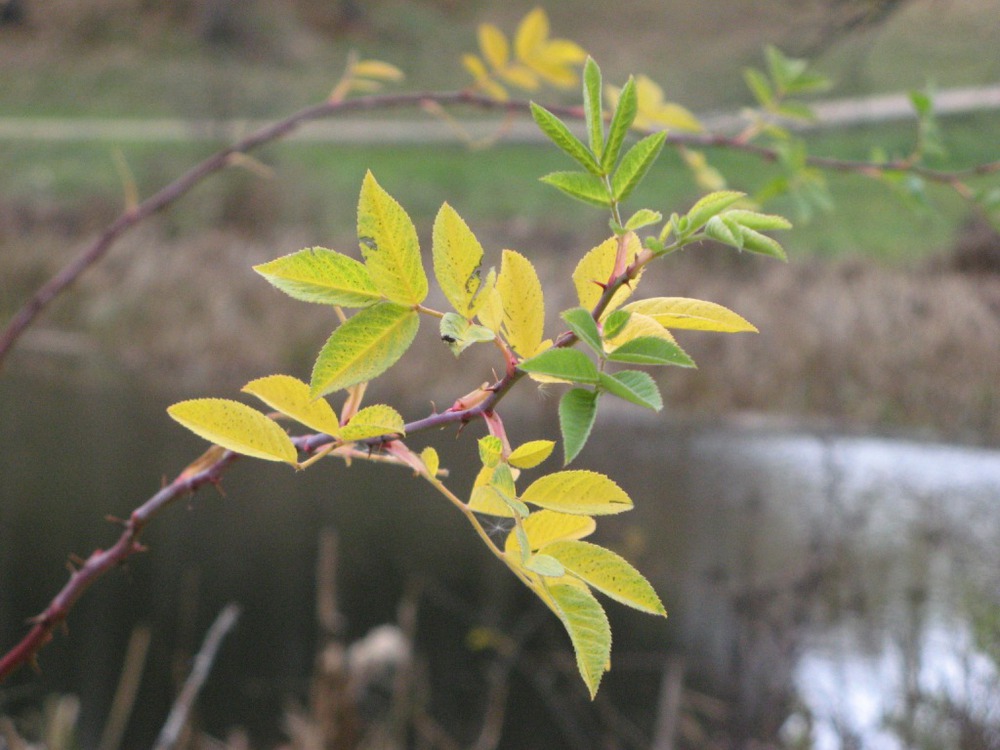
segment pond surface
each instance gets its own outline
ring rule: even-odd
[[[586,702],[581,686],[551,667],[567,644],[547,615],[539,617],[516,674],[502,748],[644,747],[654,734],[662,669],[683,664],[680,738],[691,745],[720,736],[818,748],[1000,747],[1000,451],[811,432],[750,423],[690,424],[631,414],[607,414],[577,465],[608,473],[636,499],[635,512],[600,522],[600,541],[619,550],[650,577],[671,613],[666,622],[607,605],[615,632],[614,662],[597,705]],[[224,496],[208,490],[165,512],[143,536],[151,551],[96,584],[71,613],[68,629],[41,653],[39,675],[24,669],[0,690],[0,712],[21,714],[51,693],[74,693],[83,699],[78,733],[85,748],[97,744],[130,632],[141,623],[151,628],[150,654],[125,746],[148,747],[170,705],[174,673],[226,601],[240,602],[244,617],[224,645],[200,704],[203,726],[220,736],[233,726],[247,726],[260,745],[279,740],[284,709],[305,697],[316,648],[314,585],[319,529],[334,528],[339,536],[338,598],[348,640],[396,618],[399,601],[419,582],[417,652],[427,665],[430,711],[466,745],[481,724],[485,676],[494,653],[469,651],[467,635],[477,625],[512,634],[537,612],[531,598],[483,549],[458,514],[404,471],[333,463],[296,474],[285,467],[241,460],[223,482]],[[8,649],[66,579],[66,557],[110,544],[119,534],[104,516],[125,516],[202,450],[203,444],[170,421],[163,411],[175,398],[127,384],[68,387],[6,372],[0,381],[0,646]],[[433,436],[460,495],[468,485],[476,431],[456,443],[451,432]],[[552,423],[510,420],[515,442],[556,434]],[[561,709],[575,720],[559,724],[543,684],[566,696]],[[618,727],[612,742],[589,729],[607,725]]]

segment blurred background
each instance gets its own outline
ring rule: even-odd
[[[163,722],[190,654],[223,604],[235,599],[245,612],[223,647],[199,705],[192,742],[207,734],[233,746],[317,746],[324,646],[358,644],[380,624],[394,623],[398,659],[351,700],[362,746],[551,748],[740,747],[1000,748],[1000,451],[1000,241],[993,226],[947,188],[830,173],[828,211],[781,197],[765,207],[796,222],[783,237],[788,265],[705,245],[671,258],[643,281],[646,294],[699,297],[724,304],[758,325],[760,335],[691,335],[680,339],[701,369],[656,374],[669,404],[661,416],[608,408],[578,465],[611,474],[636,500],[636,512],[602,525],[602,539],[647,572],[671,613],[664,623],[609,607],[616,635],[613,668],[595,705],[587,700],[559,626],[489,557],[458,516],[404,472],[329,465],[302,474],[246,462],[226,477],[224,497],[205,491],[157,520],[144,537],[151,549],[87,593],[38,664],[0,686],[0,710],[26,738],[39,738],[67,713],[78,747],[147,747]],[[251,378],[282,371],[303,378],[336,319],[272,291],[249,266],[310,245],[354,252],[356,197],[366,168],[413,216],[426,252],[434,213],[449,201],[479,236],[493,264],[506,246],[528,255],[543,274],[550,317],[574,303],[568,272],[609,230],[601,212],[573,204],[536,178],[569,164],[554,147],[518,142],[473,149],[432,113],[376,113],[384,140],[358,142],[336,121],[318,136],[272,144],[209,180],[125,238],[30,328],[0,375],[0,648],[6,651],[64,582],[66,557],[108,545],[118,536],[104,516],[125,516],[204,449],[165,416],[166,405],[187,397],[234,395]],[[6,321],[33,291],[122,211],[130,194],[145,198],[232,139],[329,95],[351,51],[393,63],[408,75],[400,91],[466,87],[460,54],[476,50],[476,25],[488,20],[511,34],[531,1],[95,0],[0,1],[0,320]],[[1000,80],[1000,4],[994,0],[632,1],[607,4],[568,1],[546,5],[554,36],[574,39],[598,60],[609,83],[643,72],[698,115],[733,114],[752,104],[742,70],[763,65],[764,44],[807,58],[835,81],[830,98],[982,86],[984,101]],[[412,353],[371,393],[416,419],[490,378],[491,359],[473,357],[443,375],[441,344],[426,324]],[[917,122],[908,118],[812,129],[804,135],[811,153],[855,159],[909,154]],[[977,108],[940,119],[944,146],[929,165],[951,170],[997,159],[1000,113]],[[700,190],[678,154],[666,152],[633,202],[669,212],[690,207]],[[504,402],[514,441],[556,436],[554,395],[527,388]],[[149,634],[135,706],[118,742],[106,730],[127,643],[138,633]],[[714,149],[704,154],[735,188],[753,193],[776,176],[775,165]],[[335,536],[337,627],[316,619],[317,572],[324,529]],[[479,433],[430,435],[463,494]],[[548,90],[540,101],[576,103],[578,93]]]

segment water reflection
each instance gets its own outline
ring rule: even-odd
[[[620,746],[641,746],[654,732],[661,667],[671,658],[684,658],[679,741],[694,745],[725,737],[818,747],[1000,747],[1000,687],[998,681],[1000,606],[1000,452],[979,449],[800,432],[756,426],[629,422],[610,416],[579,463],[613,475],[637,501],[635,513],[602,522],[604,540],[638,563],[661,591],[672,615],[666,624],[609,606],[616,629],[615,664],[602,693],[634,730],[622,731]],[[148,744],[171,701],[171,672],[178,654],[187,654],[223,603],[234,598],[244,606],[243,623],[224,649],[202,704],[208,728],[221,732],[234,723],[251,726],[262,741],[275,740],[289,696],[302,695],[315,651],[313,583],[318,528],[332,525],[341,533],[340,598],[351,639],[396,616],[396,605],[414,575],[428,582],[419,646],[430,662],[436,690],[452,692],[433,706],[439,717],[471,732],[478,721],[485,657],[465,651],[465,634],[476,623],[511,629],[531,601],[483,551],[458,516],[403,472],[319,469],[295,475],[283,467],[247,463],[234,468],[221,498],[204,491],[186,507],[173,508],[148,530],[152,553],[98,584],[71,615],[69,633],[44,650],[41,676],[23,673],[0,693],[3,711],[15,711],[53,691],[82,695],[81,739],[89,746],[100,733],[128,633],[140,621],[153,627],[152,657],[127,743]],[[102,517],[125,514],[202,448],[162,414],[170,398],[126,385],[68,388],[6,375],[0,382],[0,628],[5,648],[65,580],[64,557],[109,543],[117,534]],[[529,730],[510,747],[589,747],[586,732]],[[530,424],[524,439],[538,437],[553,425]],[[452,451],[453,436],[431,437]]]

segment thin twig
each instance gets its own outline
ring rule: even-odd
[[[289,135],[305,122],[347,113],[437,105],[443,107],[461,105],[522,115],[531,112],[528,100],[511,100],[503,102],[469,91],[452,91],[377,95],[325,102],[307,107],[283,119],[260,129],[209,157],[141,203],[126,210],[72,260],[38,289],[14,315],[0,334],[0,367],[19,338],[48,304],[102,258],[121,236],[152,215],[168,207],[208,177],[232,163],[234,158]],[[963,180],[1000,172],[1000,160],[952,171],[930,169],[902,160],[881,163],[808,156],[805,163],[822,169],[863,174],[871,177],[896,172],[907,172],[953,188],[965,198],[970,198]],[[723,148],[745,152],[766,161],[777,161],[780,157],[777,149],[746,142],[737,137],[717,134],[694,134],[670,133],[665,142],[675,146],[695,146],[705,148]],[[553,113],[569,119],[584,119],[582,107],[549,106]]]
[[[139,626],[134,629],[130,638],[123,661],[122,672],[98,746],[98,750],[118,750],[134,706],[145,665],[152,634],[149,626]]]
[[[220,613],[210,628],[195,659],[190,673],[182,689],[174,703],[154,746],[154,750],[169,750],[176,745],[187,722],[195,701],[208,676],[222,641],[236,623],[240,614],[240,607],[234,603],[229,603]]]

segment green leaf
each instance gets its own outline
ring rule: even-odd
[[[775,114],[788,119],[809,122],[815,121],[817,117],[813,109],[806,104],[796,101],[785,101],[773,110]]]
[[[561,398],[558,411],[560,426],[564,448],[564,465],[568,465],[579,453],[587,442],[596,418],[598,393],[586,389],[574,388],[567,391]]]
[[[555,442],[550,440],[534,440],[523,444],[512,451],[508,457],[508,461],[510,465],[520,469],[530,469],[540,464],[547,459],[554,449]]]
[[[335,330],[321,350],[313,367],[310,389],[313,398],[375,378],[396,363],[412,343],[419,326],[419,315],[411,309],[390,303],[383,302],[359,312]]]
[[[787,261],[787,256],[783,248],[777,241],[770,237],[748,228],[743,227],[741,232],[743,249],[756,253],[765,255],[776,258],[783,261]]]
[[[638,109],[638,99],[635,81],[631,75],[619,94],[618,101],[609,126],[607,141],[601,160],[601,167],[602,173],[607,174],[611,172],[618,160],[624,140],[636,117]]]
[[[564,567],[559,561],[552,557],[544,554],[536,554],[528,557],[524,563],[524,567],[533,572],[544,577],[551,577],[555,578],[562,577],[566,572]]]
[[[545,108],[531,102],[530,107],[533,118],[543,132],[562,150],[592,174],[598,177],[602,175],[601,169],[594,157],[587,148],[569,129],[563,122]]]
[[[167,409],[168,415],[197,435],[228,450],[247,456],[293,464],[297,464],[297,450],[286,433],[277,423],[260,412],[242,403],[223,399],[208,398],[184,401],[174,404]]]
[[[792,225],[784,216],[765,214],[747,210],[732,209],[725,212],[722,216],[726,219],[753,230],[758,231],[769,231],[790,229]]]
[[[759,70],[752,68],[748,68],[744,70],[744,79],[747,85],[754,97],[761,106],[765,108],[770,108],[774,102],[774,93],[770,83],[765,75]]]
[[[637,211],[627,220],[624,226],[624,230],[633,231],[660,222],[663,218],[660,212],[645,208]]]
[[[695,367],[694,361],[677,345],[662,338],[651,336],[641,336],[623,344],[610,353],[607,359],[618,362],[647,365],[674,365],[684,367]]]
[[[402,416],[394,409],[388,405],[376,404],[364,408],[358,411],[342,429],[340,436],[344,441],[351,441],[396,434],[405,436],[405,424]]]
[[[660,153],[666,136],[666,131],[660,131],[639,141],[626,153],[612,179],[612,190],[616,200],[621,201],[628,197],[640,183]]]
[[[456,357],[472,344],[493,341],[497,335],[490,329],[484,326],[474,324],[462,316],[456,313],[445,313],[440,321],[439,328],[441,338],[449,347]]]
[[[596,322],[589,311],[581,307],[577,307],[563,312],[561,316],[574,334],[597,354],[603,354],[603,349],[600,333]]]
[[[554,348],[542,352],[536,356],[522,362],[518,365],[519,369],[529,373],[539,374],[578,383],[595,384],[598,380],[598,373],[597,368],[593,361],[580,351],[574,349]]]
[[[604,126],[602,104],[602,77],[599,65],[589,56],[585,62],[583,75],[584,89],[584,108],[585,118],[588,130],[590,149],[597,158],[601,157],[604,147]]]
[[[654,380],[648,373],[631,370],[626,370],[611,374],[600,372],[600,385],[602,389],[634,404],[659,412],[663,407],[662,397]]]
[[[626,309],[614,311],[605,317],[603,323],[603,332],[605,340],[610,340],[615,338],[625,327],[628,323],[631,317],[631,312]]]
[[[631,509],[633,505],[632,500],[615,482],[605,475],[586,470],[565,470],[543,476],[534,482],[522,493],[521,498],[523,502],[563,513],[586,515],[606,515],[620,513]]]
[[[473,318],[487,296],[482,293],[492,287],[492,279],[488,278],[484,288],[481,276],[482,272],[483,248],[465,222],[449,204],[444,202],[435,219],[432,235],[432,251],[435,276],[445,296],[457,312],[465,318]]]
[[[578,669],[593,699],[596,695],[602,677],[610,662],[611,630],[606,614],[600,604],[589,590],[572,585],[554,584],[546,588],[569,635],[575,652]]]
[[[705,225],[705,234],[709,237],[727,245],[734,247],[738,249],[742,249],[743,243],[742,233],[738,232],[734,232],[730,225],[720,216],[714,216],[709,219]]]
[[[412,306],[421,303],[428,293],[428,282],[422,263],[416,230],[405,210],[379,185],[369,170],[364,179],[359,200],[357,229],[360,247],[375,286],[389,300],[403,305]]]
[[[692,234],[703,226],[713,217],[717,215],[738,201],[745,197],[745,193],[734,191],[718,191],[706,195],[695,203],[684,217],[687,223],[685,234]]]
[[[348,307],[365,307],[382,299],[367,268],[358,261],[335,251],[320,247],[304,249],[252,268],[277,288],[294,298],[302,301]]]
[[[552,543],[542,548],[542,554],[556,559],[566,570],[613,599],[628,606],[655,615],[666,616],[666,612],[658,595],[643,575],[624,559],[608,549],[584,541],[566,540]]]
[[[273,375],[254,380],[246,384],[242,390],[257,397],[272,408],[311,428],[323,433],[336,436],[340,430],[339,420],[328,402],[324,399],[316,399],[311,396],[309,385],[295,378],[285,375]]]
[[[604,208],[611,206],[611,200],[606,185],[599,177],[583,172],[573,172],[566,171],[550,173],[540,178],[540,181],[555,187],[570,197],[580,200],[586,203]]]

